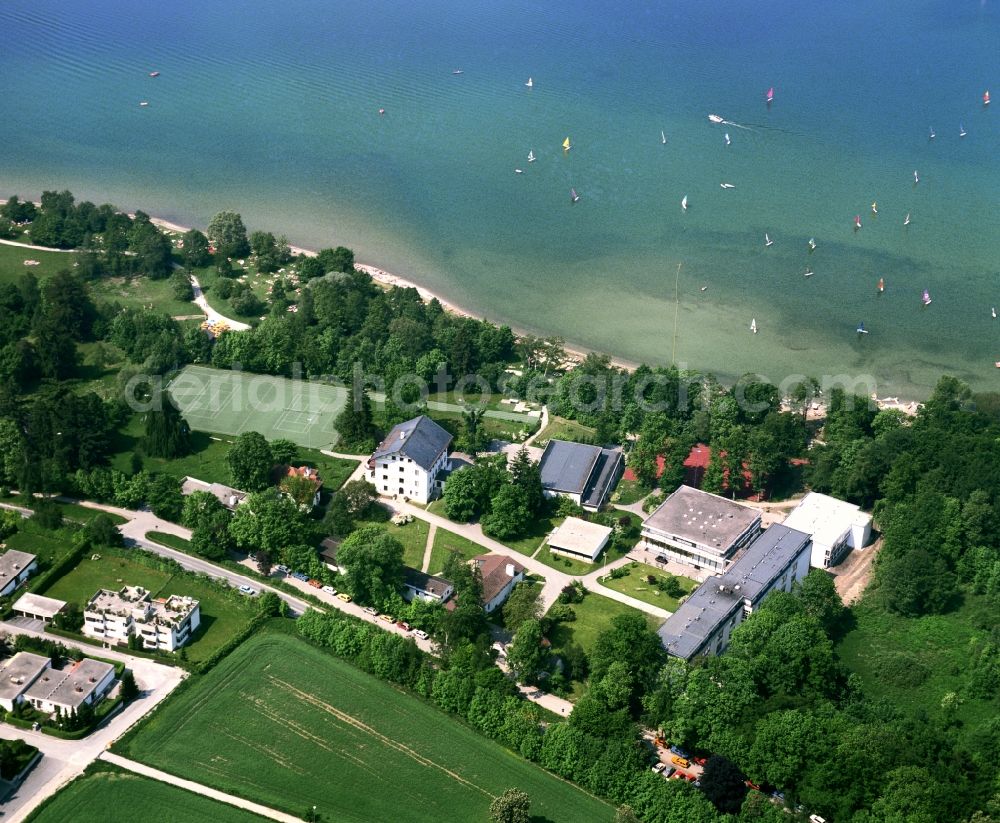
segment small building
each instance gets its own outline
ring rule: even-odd
[[[234,510],[247,496],[246,492],[217,483],[207,483],[196,478],[186,476],[182,483],[182,495],[189,495],[196,491],[208,492],[214,496],[229,510]]]
[[[701,656],[719,655],[727,648],[732,631],[774,590],[790,591],[794,583],[808,573],[811,544],[809,535],[777,523],[764,531],[737,557],[724,574],[712,576],[702,583],[661,626],[658,633],[669,654],[690,661]]]
[[[724,571],[729,561],[761,533],[761,513],[757,510],[715,495],[682,484],[643,522],[641,537],[643,547],[663,560],[673,560],[699,569],[704,568],[719,572]]]
[[[0,557],[0,596],[8,596],[20,585],[27,580],[31,573],[37,570],[37,560],[35,555],[16,550],[9,550]]]
[[[331,571],[338,573],[342,572],[337,562],[337,556],[342,540],[332,537],[326,537],[321,541],[319,554],[322,561]]]
[[[525,567],[515,561],[507,555],[497,554],[485,554],[474,558],[473,562],[481,575],[483,592],[482,597],[483,607],[486,612],[490,613],[503,604],[516,584],[524,579]]]
[[[49,657],[23,651],[0,663],[0,706],[7,711],[12,711],[15,705],[22,702],[23,694],[51,664]]]
[[[546,497],[566,497],[587,510],[596,511],[606,502],[622,474],[623,461],[621,448],[609,449],[596,446],[551,439],[546,446],[540,461],[541,484]]]
[[[119,592],[101,589],[90,599],[84,610],[83,634],[111,645],[126,644],[132,636],[140,637],[145,649],[172,651],[188,642],[200,623],[200,603],[191,597],[173,595],[167,598],[152,599],[149,592],[142,587],[125,586]]]
[[[446,579],[428,574],[413,568],[404,566],[403,572],[404,576],[404,588],[403,597],[408,602],[416,598],[430,602],[444,603],[451,597],[454,591],[452,583]]]
[[[810,492],[784,520],[784,525],[811,535],[813,543],[812,547],[811,566],[818,568],[827,568],[838,565],[850,550],[866,546],[870,539],[872,516],[860,510],[859,506],[820,493]]]
[[[293,498],[299,505],[305,505],[309,508],[315,508],[320,501],[322,482],[316,469],[306,466],[283,466],[278,468],[280,476],[277,484],[281,491]],[[312,492],[309,500],[299,497],[301,491],[292,485],[301,485],[301,489],[308,489]]]
[[[608,543],[613,532],[612,528],[573,517],[567,517],[561,525],[554,529],[547,539],[550,550],[554,553],[589,562],[594,562]]]
[[[438,476],[448,467],[448,450],[453,436],[424,414],[394,427],[374,452],[369,460],[365,476],[379,494],[402,497],[425,504],[435,497],[443,486],[443,478]]]
[[[66,602],[58,599],[47,597],[29,592],[22,595],[13,605],[13,610],[17,615],[42,621],[44,623],[48,623],[66,606]]]
[[[113,685],[115,678],[114,665],[84,657],[59,671],[50,667],[41,674],[24,694],[24,699],[36,709],[46,714],[54,714],[58,711],[64,716],[79,710],[83,704],[96,705]]]

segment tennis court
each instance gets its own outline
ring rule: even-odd
[[[340,438],[333,424],[346,403],[347,388],[301,380],[189,365],[169,385],[170,394],[192,429],[236,436],[247,431],[258,431],[269,440],[284,438],[308,448],[333,448]]]

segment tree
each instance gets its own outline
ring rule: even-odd
[[[209,265],[211,259],[208,240],[202,232],[196,229],[191,229],[184,234],[182,240],[182,258],[186,267],[191,268],[199,268]]]
[[[271,441],[270,446],[275,465],[290,465],[294,463],[298,457],[299,451],[299,445],[290,440],[282,438]]]
[[[845,612],[845,608],[839,594],[836,590],[832,576],[821,569],[812,569],[807,576],[796,583],[793,589],[794,593],[802,603],[805,613],[815,617],[828,635],[835,629]]]
[[[229,524],[229,532],[238,547],[248,552],[263,550],[274,556],[279,554],[283,548],[302,543],[304,535],[308,535],[310,531],[297,505],[274,488],[248,496],[237,508]]]
[[[492,499],[490,512],[483,516],[481,523],[484,533],[499,540],[505,540],[515,538],[524,534],[532,519],[528,506],[526,491],[520,486],[509,484],[502,487]]]
[[[541,471],[539,463],[531,459],[526,448],[522,446],[516,453],[510,467],[511,476],[513,484],[523,489],[528,510],[533,515],[537,515],[541,510],[545,501],[541,481]]]
[[[171,475],[161,474],[155,474],[148,484],[147,501],[150,508],[157,517],[176,522],[181,520],[184,504],[180,481]]]
[[[253,430],[239,435],[227,454],[227,461],[236,487],[248,491],[261,491],[269,486],[274,460],[271,449],[263,435]]]
[[[335,425],[344,446],[360,453],[371,452],[374,448],[374,427],[370,400],[364,387],[356,387],[353,382],[348,390],[347,400],[343,409],[336,419]]]
[[[944,559],[937,555],[932,555],[923,549],[914,549],[896,556],[885,551],[879,555],[876,567],[876,581],[887,608],[899,614],[910,617],[942,612],[951,600],[956,590],[956,577],[948,568]]]
[[[285,616],[288,611],[287,603],[277,594],[271,591],[266,591],[261,593],[257,600],[258,613],[272,617],[276,617]]]
[[[117,547],[123,545],[123,538],[116,525],[109,515],[102,512],[89,521],[83,528],[84,536],[95,546],[102,546]]]
[[[185,497],[181,522],[192,530],[192,547],[197,554],[210,559],[224,559],[234,544],[228,529],[232,515],[214,495],[208,492],[197,491]]]
[[[653,682],[665,655],[661,641],[657,634],[649,629],[643,615],[636,613],[616,616],[612,621],[610,628],[600,633],[590,656],[591,678],[601,679],[613,662],[624,662],[632,675],[636,696],[641,695]]]
[[[390,535],[381,526],[366,526],[357,530],[343,541],[337,555],[337,562],[345,571],[349,591],[355,599],[364,604],[380,604],[391,596],[397,594],[402,585],[403,575],[403,557],[404,549],[401,543]]]
[[[492,823],[530,823],[531,818],[529,813],[531,800],[526,793],[516,788],[508,788],[490,804],[490,812]]]
[[[377,499],[373,486],[362,478],[346,483],[340,490],[338,494],[344,498],[347,504],[348,510],[354,517],[360,517],[366,514]]]
[[[245,257],[250,251],[250,247],[245,226],[240,215],[232,211],[223,211],[216,214],[209,223],[207,234],[208,239],[214,244],[217,255],[223,258]]]
[[[481,428],[481,423],[485,409],[478,406],[471,406],[463,410],[463,433],[460,439],[460,448],[473,455],[485,449],[487,442],[485,434]]]
[[[719,812],[726,814],[735,814],[739,812],[748,791],[741,771],[731,760],[721,755],[714,755],[706,761],[701,780],[701,788],[706,797],[710,800]]]
[[[149,456],[173,459],[191,452],[190,429],[166,391],[161,391],[145,416],[145,433],[142,442],[143,449]]]
[[[469,522],[481,513],[481,507],[477,476],[473,467],[458,470],[450,475],[444,488],[444,511],[447,517],[456,522]]]
[[[137,697],[139,693],[132,671],[129,669],[125,669],[120,678],[120,693],[124,703],[128,704]]]
[[[543,644],[543,636],[540,621],[535,619],[527,619],[520,626],[508,651],[507,660],[508,665],[515,676],[521,682],[528,683],[535,682],[539,673],[545,669],[549,654],[548,650]]]
[[[259,550],[254,555],[254,560],[258,571],[262,576],[267,577],[270,575],[272,567],[272,557],[267,551]]]
[[[619,807],[616,811],[614,823],[642,823],[642,822],[630,805],[626,804]]]
[[[540,601],[541,591],[540,587],[531,582],[521,581],[515,585],[508,598],[502,607],[505,629],[516,634],[522,624],[528,620],[539,620],[542,614],[542,610]]]

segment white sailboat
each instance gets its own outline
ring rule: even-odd
[[[914,179],[914,183],[915,185],[919,183],[919,178],[917,170],[914,170],[913,175]]]
[[[515,168],[514,171],[517,174],[524,174],[523,169],[519,168]]]
[[[904,226],[908,226],[911,222],[910,213],[907,213],[905,218],[904,219],[903,224]]]
[[[991,312],[992,318],[995,319],[997,318],[997,311],[995,307],[992,307]]]
[[[811,268],[807,266],[803,276],[808,277],[806,278],[813,276],[814,272]]]
[[[682,199],[681,204],[682,210],[686,212],[688,208],[688,198],[686,194]]]
[[[814,251],[816,248],[816,242],[814,238],[810,238],[808,242],[808,245],[810,252]]]
[[[735,185],[730,183],[725,182],[721,183],[720,182],[720,187],[724,189],[734,189]]]
[[[529,150],[529,153],[527,158],[529,163],[534,162],[535,162],[536,158],[533,153],[533,150]]]
[[[960,124],[960,129],[959,136],[963,138],[968,134],[964,128],[964,125]]]
[[[731,141],[729,133],[725,133],[724,138],[727,146],[731,145]]]
[[[753,318],[750,325],[750,329],[754,335],[758,333],[758,329],[755,318]]]
[[[661,143],[665,145],[667,142],[666,135],[665,137],[665,133],[662,129],[661,132]]]
[[[773,240],[770,239],[769,235],[765,231],[765,247],[769,247],[773,244]]]
[[[533,87],[533,80],[530,76],[526,81],[525,85],[526,87],[531,88]]]

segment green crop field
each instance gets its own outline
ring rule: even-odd
[[[192,429],[235,435],[251,430],[261,432],[268,440],[286,438],[306,448],[333,448],[340,439],[333,423],[346,402],[347,389],[320,383],[191,365],[185,368],[170,384],[171,395]]]
[[[532,815],[552,823],[611,820],[611,807],[484,738],[436,708],[362,672],[293,635],[266,630],[247,641],[200,680],[165,703],[130,737],[118,745],[125,756],[276,808],[300,814],[315,804],[323,820],[408,823],[486,821],[491,800],[509,787],[519,787],[532,797]]]
[[[254,814],[152,779],[126,772],[99,761],[82,776],[68,785],[27,819],[33,823],[133,823],[137,820],[168,820],[189,823],[258,823],[264,819]]]

